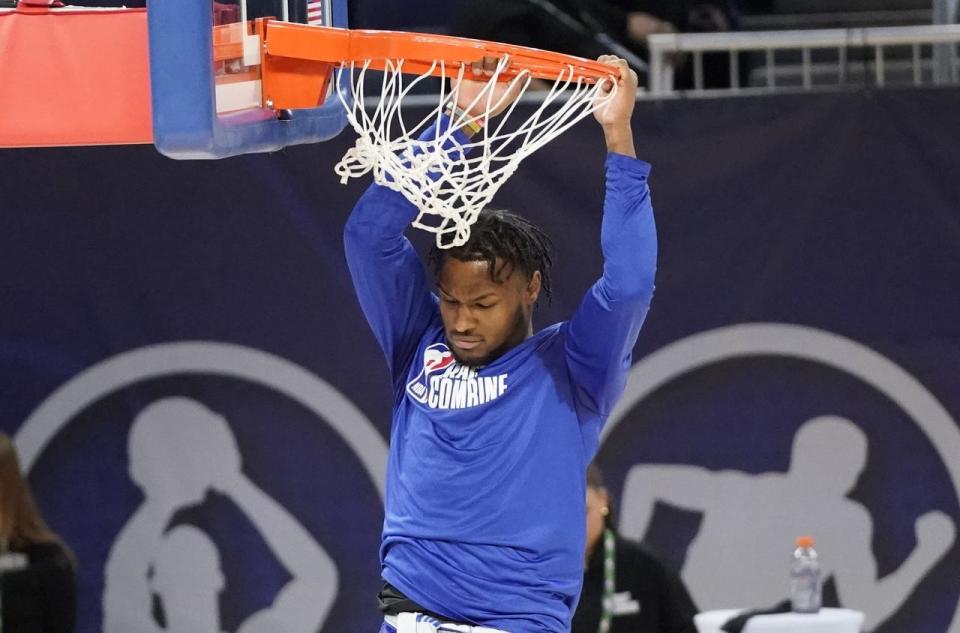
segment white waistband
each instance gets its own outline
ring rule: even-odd
[[[396,629],[398,633],[507,633],[506,631],[485,627],[462,624],[443,622],[432,617],[417,613],[404,612],[397,615],[385,615],[385,622]]]

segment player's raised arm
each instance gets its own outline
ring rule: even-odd
[[[373,184],[358,201],[347,222],[344,233],[344,244],[347,263],[360,305],[385,355],[392,374],[397,375],[414,350],[419,335],[426,327],[435,310],[435,306],[425,272],[416,252],[403,233],[416,215],[416,208],[400,194],[380,185]]]
[[[594,112],[594,116],[603,129],[608,152],[614,153],[636,158],[636,153],[631,125],[631,118],[635,103],[638,80],[636,72],[629,68],[626,61],[614,56],[606,55],[600,57],[599,61],[609,64],[617,70],[619,76],[616,81],[617,94],[610,103]],[[603,98],[614,88],[613,79],[605,83],[598,98]]]
[[[607,106],[596,111],[595,116],[602,127],[608,150],[606,162],[606,190],[601,231],[601,243],[604,261],[602,276],[589,290],[569,323],[566,344],[568,366],[577,389],[578,403],[592,413],[604,417],[610,412],[623,390],[632,351],[652,298],[656,268],[657,238],[647,179],[650,165],[637,159],[631,127],[631,118],[635,101],[637,78],[624,61],[611,56],[604,56],[599,59],[618,71],[617,95]]]

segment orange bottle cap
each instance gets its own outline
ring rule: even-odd
[[[797,547],[809,548],[814,546],[814,538],[811,536],[800,536],[796,538],[795,543]]]

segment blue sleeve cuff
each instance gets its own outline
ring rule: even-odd
[[[606,166],[608,170],[617,170],[644,177],[649,175],[651,169],[651,165],[645,161],[618,153],[608,152],[606,160]]]

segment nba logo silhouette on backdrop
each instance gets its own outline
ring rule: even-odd
[[[787,596],[787,563],[795,535],[815,534],[830,598],[865,613],[867,631],[908,631],[898,612],[916,612],[929,596],[948,595],[955,606],[960,588],[954,569],[959,557],[956,535],[960,463],[950,457],[951,447],[960,445],[960,432],[951,416],[918,381],[889,360],[856,342],[813,328],[775,324],[749,324],[705,332],[676,342],[640,360],[633,368],[624,400],[608,421],[600,456],[612,484],[621,482],[619,527],[626,536],[645,540],[671,557],[701,609],[772,606]],[[934,627],[956,633],[960,628],[956,613],[945,613]]]
[[[255,349],[222,343],[200,342],[167,344],[131,350],[89,368],[52,393],[23,424],[17,437],[24,465],[49,503],[50,515],[80,558],[78,629],[110,633],[221,633],[313,633],[324,628],[341,628],[357,620],[363,594],[341,591],[342,586],[377,588],[376,555],[387,444],[357,408],[323,380],[286,360]],[[74,499],[106,494],[96,513],[77,513]],[[354,564],[358,550],[370,554],[370,566]],[[376,625],[375,610],[358,617]]]

